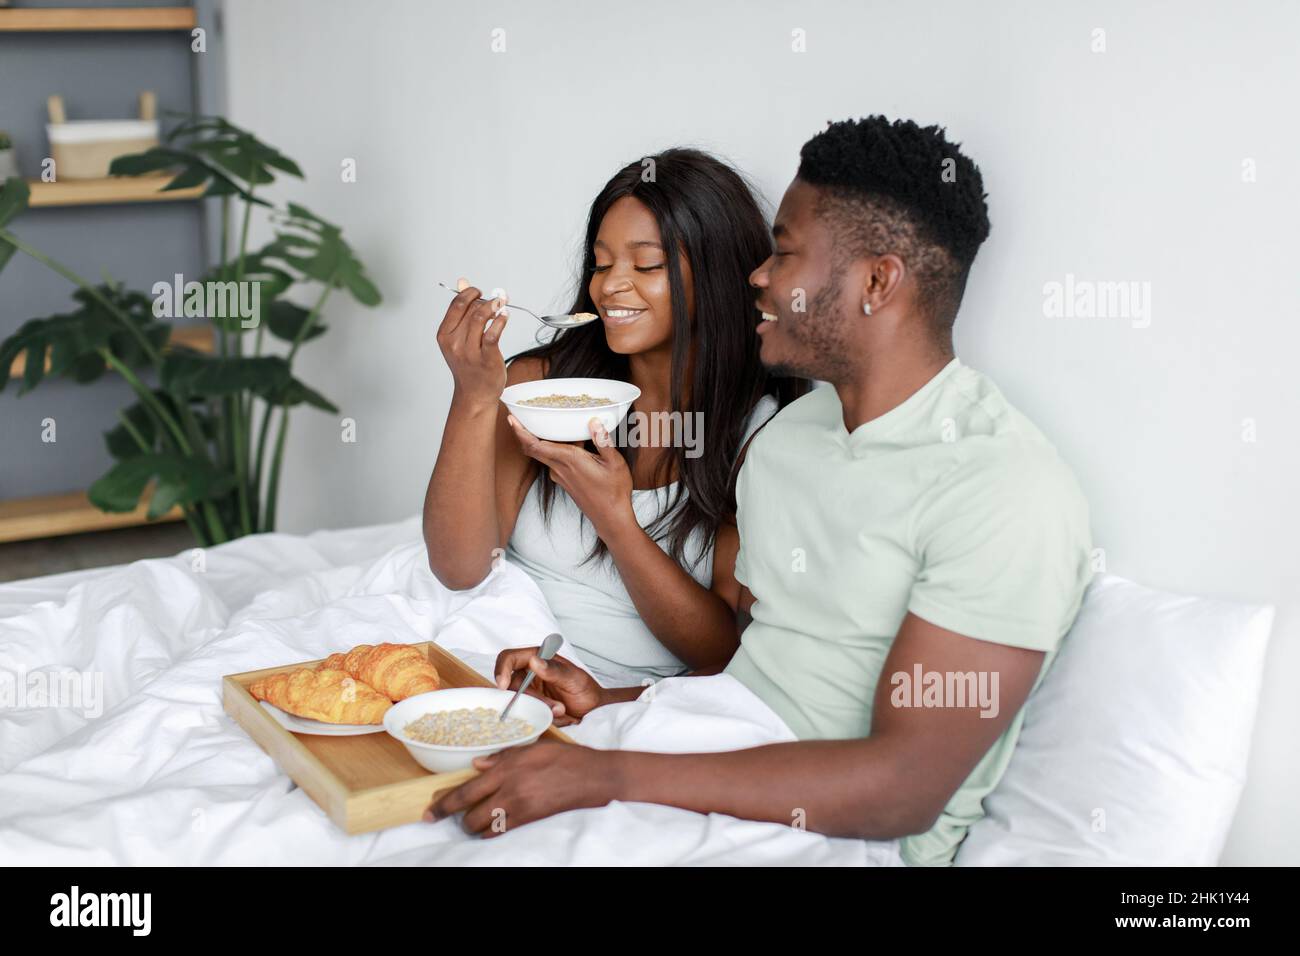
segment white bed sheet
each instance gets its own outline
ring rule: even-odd
[[[557,627],[539,591],[519,569],[505,565],[474,592],[447,592],[428,569],[417,519],[398,524],[305,536],[262,535],[208,550],[181,556],[0,585],[0,675],[14,699],[0,706],[0,864],[582,865],[678,864],[900,865],[896,843],[834,839],[788,827],[631,802],[573,811],[484,840],[465,835],[455,819],[348,837],[221,710],[220,676],[319,656],[360,643],[437,641],[486,673],[499,649],[531,643]],[[723,675],[662,681],[648,699],[600,709],[568,732],[591,746],[664,751],[723,750],[793,738],[783,722],[737,681]],[[43,682],[75,675],[102,681],[102,707],[49,706],[28,692]]]

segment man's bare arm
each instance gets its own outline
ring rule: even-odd
[[[929,830],[949,799],[1012,720],[1025,701],[1043,662],[1043,652],[1010,647],[965,637],[908,614],[884,666],[874,700],[872,730],[868,738],[842,741],[801,741],[717,754],[664,755],[629,752],[614,755],[616,799],[659,803],[702,812],[719,812],[747,819],[789,823],[801,814],[806,828],[833,836],[886,839]],[[976,701],[965,707],[895,707],[891,702],[893,673],[911,674],[918,662],[926,672],[998,673],[997,714],[984,717]]]

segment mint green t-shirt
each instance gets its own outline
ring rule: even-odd
[[[1046,652],[1040,682],[1075,616],[1092,571],[1088,505],[1073,475],[1041,432],[1009,403],[989,378],[954,359],[902,404],[848,433],[837,391],[823,385],[778,412],[752,442],[736,485],[740,547],[734,573],[755,597],[752,619],[727,670],[770,706],[800,739],[843,739],[869,736],[876,688],[887,655],[907,612],[966,637]],[[931,830],[901,840],[902,858],[911,865],[949,865],[970,825],[983,816],[982,801],[1004,772],[1022,723],[1023,708],[958,789]]]

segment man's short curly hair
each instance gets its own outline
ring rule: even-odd
[[[950,332],[976,252],[991,231],[980,169],[951,142],[939,126],[921,127],[909,120],[890,120],[880,114],[861,119],[834,122],[802,146],[798,178],[820,189],[816,212],[828,220],[836,238],[837,272],[847,257],[896,253],[916,277],[922,306],[938,330]]]

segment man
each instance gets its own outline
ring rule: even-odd
[[[784,719],[799,741],[726,753],[669,755],[595,750],[549,743],[504,752],[477,763],[484,773],[433,803],[433,818],[463,811],[467,830],[486,832],[498,807],[513,826],[572,808],[638,800],[787,824],[801,808],[808,828],[829,835],[899,841],[903,861],[915,865],[948,865],[1010,757],[1022,721],[1022,705],[1047,669],[1077,611],[1090,575],[1088,508],[1074,478],[1038,429],[1010,405],[989,379],[954,358],[951,332],[972,262],[990,227],[979,169],[938,129],[877,116],[834,124],[808,142],[774,222],[775,252],[750,278],[757,291],[764,365],[828,383],[781,410],[752,441],[738,480],[736,602],[753,616],[727,669]],[[515,684],[529,665],[538,671],[537,692],[577,719],[599,704],[635,698],[643,688],[603,689],[570,662],[543,663],[527,648],[501,654],[498,682]]]

